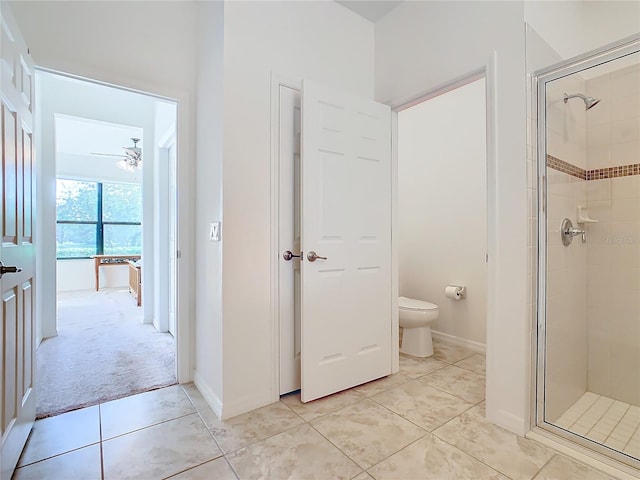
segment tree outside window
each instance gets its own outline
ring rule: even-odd
[[[140,255],[142,248],[142,186],[133,184],[91,182],[58,178],[57,183],[56,205],[57,217],[56,246],[58,259],[85,258],[98,254],[125,255]]]

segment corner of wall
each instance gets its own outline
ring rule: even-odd
[[[197,370],[194,370],[193,376],[194,380],[194,383],[206,401],[207,403],[217,416],[218,418],[222,418],[223,404],[221,399],[217,396],[215,392],[211,387],[199,373]]]

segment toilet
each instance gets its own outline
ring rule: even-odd
[[[438,306],[432,303],[405,297],[399,297],[398,305],[399,309],[399,326],[402,327],[402,338],[400,352],[406,354],[417,357],[428,357],[433,355],[433,348],[430,324],[438,318]]]

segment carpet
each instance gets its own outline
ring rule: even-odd
[[[36,351],[36,380],[37,418],[42,418],[175,384],[175,341],[171,334],[158,332],[153,325],[141,323],[143,316],[141,307],[137,307],[132,296],[126,289],[107,289],[99,291],[65,292],[58,293],[58,336],[44,340]]]

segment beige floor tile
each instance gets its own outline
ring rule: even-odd
[[[374,480],[373,477],[366,472],[362,472],[361,474],[353,478],[353,480]]]
[[[402,373],[397,373],[358,386],[353,389],[368,397],[372,396],[400,385],[412,379]]]
[[[159,424],[108,440],[103,443],[104,480],[115,480],[136,479],[136,480],[165,478],[223,455],[211,435],[198,415],[193,414]]]
[[[471,356],[459,361],[454,364],[457,366],[469,370],[482,375],[485,375],[486,371],[486,359],[485,355],[479,354],[475,354]]]
[[[298,415],[281,402],[277,402],[272,404],[232,418],[227,420],[219,420],[214,414],[202,415],[208,427],[225,453],[229,453],[250,444],[285,431],[305,422]]]
[[[378,464],[368,471],[376,480],[419,479],[450,480],[480,480],[484,479],[499,480],[508,480],[507,478],[469,455],[429,434]]]
[[[320,418],[312,423],[313,427],[363,468],[367,469],[425,434],[425,430],[418,427],[396,415],[371,400],[367,399]]]
[[[228,462],[224,457],[221,457],[181,473],[175,476],[170,477],[171,480],[234,480],[238,479]]]
[[[76,479],[89,480],[100,480],[102,475],[100,457],[100,446],[97,444],[90,446],[23,467],[16,470],[12,480],[64,480]]]
[[[20,460],[17,466],[22,466],[83,447],[100,442],[100,430],[99,407],[95,406],[36,421]]]
[[[530,480],[538,471],[554,455],[553,451],[531,440],[521,437],[488,422],[479,413],[479,407],[475,407],[434,431],[435,435],[450,444],[478,459],[485,464],[515,480]]]
[[[401,373],[411,378],[417,378],[430,373],[447,366],[447,364],[432,357],[424,358],[419,358],[401,354],[400,357],[400,373]]]
[[[540,471],[535,477],[535,480],[560,480],[569,479],[592,480],[613,480],[612,478],[598,471],[559,455],[555,455]]]
[[[466,348],[437,340],[434,340],[433,344],[434,348],[434,353],[433,357],[438,360],[451,364],[472,356],[475,352]]]
[[[365,398],[366,397],[362,394],[353,389],[344,391],[306,403],[303,403],[300,398],[300,392],[289,394],[281,397],[281,401],[304,419],[304,420],[309,421],[319,417],[338,410],[348,405],[352,404]]]
[[[102,436],[104,440],[156,424],[194,413],[195,409],[181,386],[177,385],[105,403],[99,406],[102,424]]]
[[[397,387],[372,397],[373,400],[430,432],[454,417],[471,408],[473,404],[416,380],[412,380]]]
[[[450,366],[420,378],[418,381],[426,383],[474,404],[482,401],[485,397],[485,376],[454,366]]]
[[[203,411],[210,409],[209,405],[200,392],[196,386],[192,383],[180,385],[198,412]]]
[[[314,478],[337,479],[350,479],[361,472],[361,468],[341,452],[333,445],[309,426],[305,424],[249,446],[228,455],[229,460],[241,479],[310,479]]]

